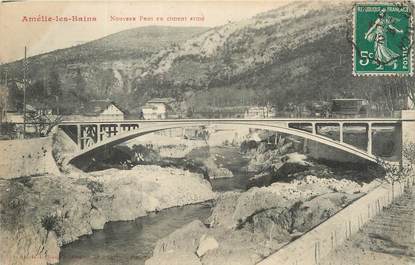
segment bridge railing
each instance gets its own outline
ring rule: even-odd
[[[86,148],[91,147],[96,144],[114,136],[117,135],[130,132],[139,129],[140,125],[138,123],[125,121],[126,122],[116,122],[114,123],[106,121],[105,122],[81,123],[62,122],[58,127],[63,130],[78,146],[82,150]]]

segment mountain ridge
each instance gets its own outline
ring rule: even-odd
[[[84,101],[95,98],[110,98],[118,102],[123,107],[133,112],[138,112],[141,106],[151,97],[172,97],[178,100],[181,112],[196,112],[201,109],[242,105],[272,105],[282,110],[289,104],[309,104],[314,101],[327,101],[335,97],[349,96],[365,98],[382,108],[387,107],[387,95],[384,90],[389,86],[402,86],[414,81],[409,78],[396,79],[379,77],[375,79],[366,77],[355,78],[352,74],[352,46],[349,36],[351,27],[350,20],[352,3],[293,2],[279,8],[258,14],[254,17],[212,28],[146,28],[147,35],[140,29],[112,34],[111,36],[85,44],[80,48],[66,51],[70,59],[53,63],[54,67],[51,71],[56,73],[62,91]],[[41,88],[42,71],[30,74]],[[94,62],[88,62],[84,50],[94,53]],[[57,56],[58,51],[45,57],[53,58]],[[38,68],[46,63],[43,57]],[[139,40],[143,47],[136,45]],[[119,39],[127,35],[125,41]]]

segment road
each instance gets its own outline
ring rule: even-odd
[[[321,262],[320,265],[415,265],[415,187],[412,187],[400,198],[378,216],[369,222],[356,234],[342,246],[338,248]]]

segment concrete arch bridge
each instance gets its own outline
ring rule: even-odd
[[[246,127],[271,131],[293,135],[319,143],[334,148],[363,159],[376,162],[377,158],[385,154],[377,154],[377,146],[383,145],[379,136],[384,133],[389,140],[393,140],[392,146],[393,152],[384,159],[393,162],[401,162],[402,146],[408,139],[415,139],[415,119],[391,118],[364,118],[342,119],[301,119],[281,118],[279,119],[186,119],[164,120],[136,120],[114,121],[65,121],[58,125],[59,129],[69,136],[76,145],[76,149],[67,160],[69,162],[98,148],[115,145],[146,134],[169,129],[208,126],[214,125],[220,128],[231,128]]]

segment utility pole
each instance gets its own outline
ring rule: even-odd
[[[3,132],[3,120],[6,120],[8,98],[9,94],[8,87],[8,69],[6,69],[5,72],[4,89],[5,89],[4,92],[2,100],[3,100],[2,105],[0,122],[0,134],[4,133]]]
[[[23,138],[26,138],[26,91],[27,83],[26,79],[27,73],[27,48],[25,45],[24,54],[24,63],[23,61],[24,66],[23,73],[23,86],[24,90],[23,91]]]
[[[3,101],[3,102],[0,102],[0,135],[2,135],[2,128],[4,112],[5,106],[3,106],[3,105],[4,99],[2,98],[7,96],[5,96],[6,90],[6,86],[4,89],[4,95],[2,90],[1,92],[0,90],[0,100]],[[7,80],[7,73],[6,76],[5,80]],[[1,63],[0,65],[2,65]]]

